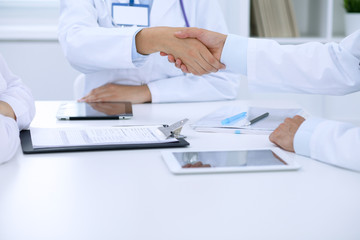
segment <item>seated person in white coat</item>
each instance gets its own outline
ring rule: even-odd
[[[11,159],[18,149],[20,141],[19,138],[19,131],[28,127],[33,119],[35,112],[34,100],[29,90],[17,76],[13,75],[0,54],[0,164]]]
[[[130,101],[134,103],[154,102],[152,103],[167,102],[208,101],[234,99],[238,93],[238,75],[227,72],[215,73],[222,65],[209,51],[206,47],[197,40],[193,39],[182,40],[175,37],[174,33],[178,29],[158,26],[185,27],[186,25],[206,28],[226,34],[227,29],[217,1],[199,0],[142,0],[134,1],[135,6],[128,0],[62,0],[59,28],[59,38],[64,54],[74,68],[85,74],[85,84],[81,101],[91,102],[104,101]],[[127,6],[131,13],[139,3],[150,7],[149,19],[144,24],[150,27],[124,26],[128,24],[133,24],[129,16],[124,19],[120,12]],[[157,54],[151,54],[160,51],[171,51],[184,60],[194,64],[192,69],[198,75],[206,73],[212,73],[205,76],[197,76],[186,74],[175,68],[168,61]],[[142,15],[135,10],[134,14]],[[128,6],[119,5],[120,3]]]
[[[214,55],[218,57],[228,70],[248,76],[249,83],[255,89],[269,90],[286,92],[343,95],[360,91],[360,29],[338,43],[331,43],[323,44],[314,42],[298,45],[279,45],[276,41],[261,39],[250,39],[233,35],[225,35],[200,29],[185,29],[175,35],[181,38],[197,38],[210,48]],[[284,149],[328,163],[350,169],[360,171],[360,127],[347,123],[328,120],[312,117],[305,119],[300,116],[285,120],[270,136],[270,140]],[[186,72],[190,71],[178,58],[175,64]],[[169,56],[169,61],[174,62],[174,56]]]

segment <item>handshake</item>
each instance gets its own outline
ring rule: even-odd
[[[150,54],[159,51],[161,56],[168,56],[169,62],[174,63],[176,67],[181,69],[185,73],[191,73],[198,76],[215,72],[221,69],[225,69],[225,65],[220,62],[222,52],[227,36],[223,34],[209,31],[204,29],[194,28],[182,28],[160,27],[142,29],[136,36],[136,43],[137,51],[142,54]]]

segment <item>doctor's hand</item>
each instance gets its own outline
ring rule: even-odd
[[[295,152],[294,149],[294,138],[297,131],[300,126],[305,120],[304,118],[298,115],[294,116],[296,117],[290,118],[286,118],[284,122],[285,123],[280,124],[278,128],[274,130],[274,131],[269,137],[270,141],[277,145],[283,149],[291,152]]]
[[[175,35],[175,33],[186,28],[157,27],[152,28],[143,28],[136,36],[136,45],[137,51],[141,54],[149,54],[157,52],[163,52],[171,55],[177,59],[181,59],[182,63],[187,66],[187,70],[195,75],[201,75],[215,72],[226,67],[217,60],[205,45],[196,39],[190,38],[179,39]]]
[[[114,84],[110,83],[94,89],[87,95],[79,100],[79,102],[110,102],[125,101],[129,101],[133,103],[142,103],[151,102],[151,94],[149,89],[147,85],[135,86],[131,86]]]
[[[190,38],[196,39],[203,43],[209,50],[218,61],[220,61],[222,52],[227,36],[223,34],[202,29],[196,28],[186,28],[175,33],[175,37],[183,39]],[[188,73],[188,68],[186,63],[181,59],[177,58],[173,55],[168,55],[169,62],[174,63],[176,67],[181,68],[183,72]],[[168,54],[162,52],[160,55],[165,56]]]

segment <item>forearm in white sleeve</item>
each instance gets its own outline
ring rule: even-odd
[[[93,0],[61,0],[61,10],[59,22],[59,41],[66,57],[73,67],[84,73],[89,73],[104,70],[127,68],[135,68],[132,58],[133,40],[134,35],[140,28],[135,27],[121,28],[114,28],[111,24],[107,27],[100,27],[98,23],[98,18],[102,17],[105,19],[108,14],[105,10],[106,6],[94,6]],[[104,10],[103,16],[99,16],[96,7],[100,8]]]
[[[16,117],[16,121],[20,130],[27,128],[30,124],[35,114],[35,106],[33,97],[29,88],[25,86],[21,79],[13,74],[9,69],[2,57],[0,55],[0,73],[2,77],[7,83],[7,87],[0,95],[0,100],[9,104],[12,108],[14,112]]]
[[[298,130],[295,136],[294,143],[295,152],[299,154],[303,155],[334,165],[358,171],[360,171],[360,128],[348,123],[327,120],[315,118],[311,118],[303,123]]]
[[[331,43],[323,44],[315,42],[297,45],[281,45],[272,40],[258,39],[249,39],[248,44],[247,60],[248,67],[247,67],[249,86],[255,90],[262,91],[274,91],[321,94],[341,95],[354,92],[360,90],[360,72],[359,68],[360,56],[360,30],[346,38],[339,43]]]
[[[19,146],[19,130],[17,124],[14,119],[7,117],[4,116],[0,114],[0,164],[5,162],[9,160],[13,157],[17,150]]]
[[[231,72],[238,73],[242,75],[247,75],[247,58],[248,42],[248,38],[243,37],[234,35],[233,34],[229,34],[226,39],[222,53],[221,58],[221,62],[226,65],[226,70]]]

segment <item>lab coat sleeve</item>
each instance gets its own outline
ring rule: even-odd
[[[221,62],[226,65],[226,70],[229,71],[243,75],[247,76],[247,54],[248,42],[248,38],[234,35],[233,34],[229,34],[225,42],[223,50],[221,56]]]
[[[107,27],[100,27],[97,18],[107,16],[106,8],[103,2],[104,6],[100,6],[104,11],[104,16],[98,16],[93,0],[62,0],[60,8],[61,9],[60,16],[58,37],[63,50],[64,54],[73,67],[84,73],[90,73],[98,71],[115,69],[132,68],[136,67],[132,60],[133,39],[136,33],[140,28],[135,27],[123,28],[115,28],[111,26]]]
[[[14,75],[9,69],[2,57],[0,55],[0,73],[2,77],[7,83],[7,89],[0,94],[0,101],[3,101],[9,104],[13,109],[16,116],[16,120],[18,127],[20,130],[28,128],[35,114],[35,109],[34,100],[29,88],[24,85],[20,78]]]
[[[5,162],[11,159],[16,152],[19,146],[19,130],[16,122],[13,118],[6,117],[0,114],[0,164]]]
[[[35,110],[34,101],[29,89],[24,85],[20,79],[11,72],[0,54],[0,83],[3,87],[0,92],[0,100],[9,104],[13,109],[17,119],[16,122],[13,118],[6,117],[0,114],[0,164],[12,158],[19,146],[19,129],[21,130],[29,126],[35,114]]]
[[[247,64],[249,85],[252,89],[260,91],[274,91],[321,94],[342,95],[354,92],[360,90],[360,71],[359,67],[360,57],[360,29],[358,31],[347,37],[339,43],[329,43],[325,44],[317,43],[309,43],[298,45],[279,45],[276,41],[260,39],[249,39],[248,43]]]
[[[136,34],[143,29],[138,29],[134,34],[132,42],[132,60],[135,66],[140,67],[146,59],[148,55],[144,55],[137,52],[136,41]]]
[[[308,118],[299,128],[294,139],[294,147],[296,153],[316,159],[330,164],[358,171],[360,171],[360,158],[359,160],[360,152],[360,128],[350,124],[334,121],[315,118]]]
[[[232,74],[223,72],[200,77],[188,74],[151,82],[148,84],[152,97],[152,103],[167,102],[183,102],[206,101],[215,101],[233,99],[237,97],[239,85],[239,76]]]
[[[148,84],[152,97],[152,102],[168,102],[201,101],[211,101],[233,99],[237,97],[239,85],[239,76],[227,71],[221,71],[217,73],[206,75],[201,77],[188,74],[175,77],[157,80]],[[191,8],[187,8],[186,11],[188,16],[194,16],[193,18],[189,18],[189,22],[192,27],[197,27],[227,34],[227,29],[226,24],[219,5],[217,1],[198,0],[196,1],[191,0],[185,2],[185,6],[192,6]]]

